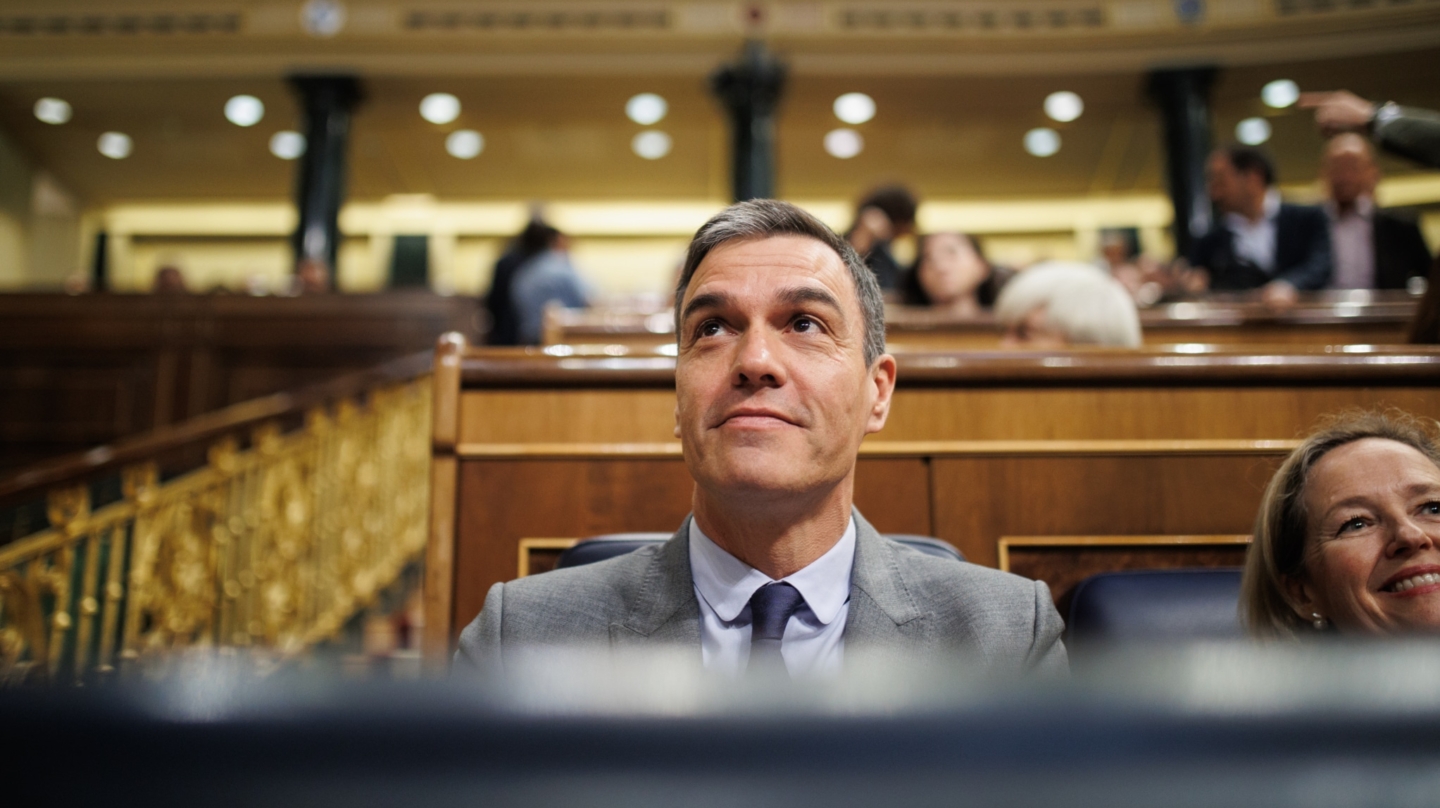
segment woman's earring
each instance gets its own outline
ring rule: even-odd
[[[1312,625],[1316,631],[1323,631],[1327,625],[1326,619],[1318,613],[1312,613],[1313,620]]]

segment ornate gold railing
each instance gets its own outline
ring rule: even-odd
[[[146,459],[120,466],[122,498],[92,510],[88,480],[72,481],[47,489],[49,528],[0,547],[0,681],[80,681],[156,661],[188,648],[227,648],[251,655],[262,668],[277,664],[330,637],[421,554],[425,546],[428,499],[431,387],[426,375],[303,408],[303,427],[285,432],[279,418],[253,420],[210,441],[204,466],[162,482],[155,460]]]

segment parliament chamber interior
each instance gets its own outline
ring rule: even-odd
[[[1440,779],[1440,353],[1440,1],[1419,0],[9,0],[0,5],[0,713],[17,804],[266,805],[1432,805]]]

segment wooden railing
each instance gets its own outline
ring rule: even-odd
[[[293,394],[280,394],[251,401],[125,442],[38,466],[0,482],[0,506],[44,498],[48,527],[0,547],[0,681],[82,682],[163,660],[183,649],[233,649],[248,654],[261,669],[271,667],[330,637],[421,555],[425,545],[428,499],[431,392],[428,352]],[[96,504],[91,492],[119,475],[118,500]],[[175,469],[198,449],[204,459],[196,467]]]

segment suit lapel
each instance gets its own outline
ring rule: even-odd
[[[907,588],[889,543],[856,510],[854,514],[857,530],[856,555],[852,576],[851,595],[844,637],[847,649],[866,649],[910,645],[916,632],[923,627],[924,617]]]
[[[700,644],[698,603],[695,596],[689,559],[688,536],[688,517],[673,537],[660,548],[647,567],[632,606],[625,618],[610,625],[611,647],[652,647],[658,644],[691,646],[698,649]]]

